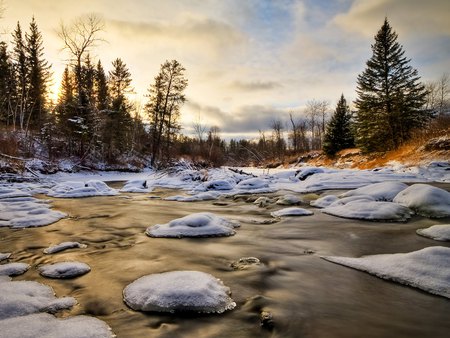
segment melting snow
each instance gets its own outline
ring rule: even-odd
[[[83,275],[87,273],[91,270],[88,264],[80,262],[59,262],[51,264],[42,265],[38,268],[41,275],[46,277],[53,278],[72,278],[77,277]]]
[[[15,263],[11,263],[0,265],[0,275],[7,276],[15,276],[20,275],[26,272],[30,267],[30,265],[23,263],[13,262]]]
[[[48,247],[42,251],[47,254],[51,254],[55,253],[69,249],[76,248],[85,248],[88,246],[87,245],[79,243],[80,242],[62,242],[62,243]]]
[[[338,257],[327,256],[323,258],[331,262],[343,265],[367,272],[381,278],[390,280],[421,289],[430,293],[450,298],[450,248],[442,247],[430,247],[409,253],[386,254],[365,256],[360,258]]]
[[[224,236],[230,236],[235,234],[234,228],[239,227],[239,223],[215,215],[211,213],[203,212],[205,213],[197,213],[173,220],[165,224],[158,224],[147,228],[146,234],[151,237],[201,237]]]
[[[338,200],[338,197],[334,195],[327,195],[310,202],[310,205],[314,207],[320,208],[324,208],[330,206],[330,205]]]
[[[377,201],[393,201],[394,197],[401,191],[409,187],[405,183],[393,181],[384,182],[376,183],[372,184],[349,191],[341,195],[341,197],[346,197],[364,195],[373,197]]]
[[[115,189],[108,187],[106,183],[98,180],[90,180],[85,183],[72,181],[60,183],[55,186],[49,191],[48,196],[56,197],[61,198],[77,198],[81,197],[102,196],[111,196],[119,194]]]
[[[288,207],[290,208],[286,208],[273,212],[270,214],[274,217],[293,216],[302,216],[313,215],[313,212],[309,210],[303,208],[295,207]]]
[[[148,186],[147,180],[131,180],[127,182],[126,183],[122,189],[120,189],[120,192],[135,193],[147,193],[152,192],[153,188]]]
[[[442,241],[450,241],[450,224],[437,224],[439,225],[434,225],[428,228],[422,229],[418,229],[417,232],[420,235],[431,238],[432,239]]]
[[[134,310],[164,312],[187,311],[206,313],[221,313],[227,310],[232,310],[236,305],[229,295],[230,291],[228,287],[224,286],[222,282],[213,276],[204,272],[192,271],[173,271],[169,272],[149,275],[141,277],[130,284],[124,289],[123,294],[125,303]]]

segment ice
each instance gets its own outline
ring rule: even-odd
[[[369,220],[374,221],[405,221],[411,217],[411,210],[404,206],[391,202],[384,202],[374,201],[364,198],[351,201],[345,204],[338,204],[342,200],[338,200],[326,208],[322,209],[322,212],[332,215],[345,218]]]
[[[11,253],[0,253],[0,262],[7,259],[11,256]]]
[[[18,189],[5,187],[0,187],[0,199],[21,197],[27,197],[31,196],[31,194],[26,192],[24,192]]]
[[[53,289],[50,287],[34,281],[16,281],[0,280],[0,319],[2,319],[26,315],[39,312],[48,312],[55,313],[55,312],[73,307],[76,303],[75,299],[71,297],[56,298]],[[0,328],[0,335],[3,332]]]
[[[431,238],[432,239],[440,241],[450,241],[450,224],[437,224],[439,225],[434,225],[428,228],[422,229],[418,229],[417,232],[420,235]]]
[[[83,275],[87,273],[91,270],[88,264],[80,262],[57,262],[59,263],[48,264],[39,266],[38,270],[42,276],[53,278],[72,278],[77,277]]]
[[[366,256],[360,258],[338,257],[321,257],[331,262],[343,265],[370,273],[378,277],[421,289],[430,293],[450,298],[450,248],[435,246],[408,253],[385,254]]]
[[[13,262],[15,263],[11,263],[0,265],[0,275],[9,276],[15,276],[20,275],[26,272],[30,267],[31,266],[25,263]]]
[[[232,310],[236,305],[229,295],[230,291],[228,287],[224,286],[222,282],[213,276],[204,272],[192,271],[174,271],[144,276],[136,280],[127,286],[123,292],[124,300],[127,305],[134,310],[147,311],[167,312],[190,311],[204,313],[221,313],[227,310]]]
[[[122,189],[120,189],[120,192],[135,193],[147,193],[152,192],[153,188],[148,186],[147,180],[131,180],[127,182],[126,183]]]
[[[353,196],[364,195],[373,197],[377,201],[388,201],[392,202],[395,196],[401,191],[409,187],[405,183],[393,181],[389,181],[385,182],[376,183],[372,184],[349,191],[341,195],[341,197],[348,197]]]
[[[76,248],[85,248],[88,246],[87,245],[79,243],[80,242],[62,242],[62,243],[48,247],[42,251],[47,254],[51,254],[55,253],[69,249]]]
[[[295,207],[289,207],[274,212],[270,212],[273,217],[293,216],[304,216],[313,215],[313,212],[309,210],[303,208]]]
[[[219,192],[213,191],[207,191],[209,192],[204,192],[198,193],[194,195],[189,196],[177,195],[168,197],[163,200],[165,200],[169,201],[190,202],[202,201],[213,200],[217,199],[221,194]]]
[[[320,208],[324,208],[330,206],[330,205],[338,200],[338,197],[334,195],[327,195],[310,202],[310,205],[314,207]]]
[[[281,205],[296,205],[301,203],[301,199],[294,195],[287,195],[280,197],[276,202],[276,204]]]
[[[239,227],[239,223],[218,216],[204,211],[203,213],[196,213],[177,219],[171,221],[165,224],[158,224],[147,228],[146,234],[151,237],[173,237],[177,238],[186,237],[201,237],[224,236],[230,236],[235,234],[234,228]]]
[[[324,169],[323,168],[315,167],[303,167],[296,173],[295,177],[302,181],[303,181],[308,178],[308,177],[318,173],[323,173],[324,171]]]
[[[110,328],[106,323],[93,317],[85,316],[77,316],[61,319],[45,313],[33,314],[24,316],[0,320],[0,333],[1,337],[16,338],[34,338],[38,337],[55,338],[111,338],[115,337]]]
[[[437,218],[446,217],[450,216],[450,193],[442,189],[425,184],[415,184],[402,191],[394,198],[394,202],[404,205],[415,211],[418,214],[426,217]]]
[[[244,180],[240,182],[236,185],[234,193],[236,194],[249,193],[264,193],[271,192],[274,190],[269,188],[269,184],[266,180],[259,178],[250,178]]]
[[[61,198],[77,198],[81,197],[102,196],[111,196],[119,194],[115,189],[109,188],[106,183],[98,180],[90,180],[86,182],[71,181],[60,183],[55,186],[49,191],[48,196],[56,197]]]

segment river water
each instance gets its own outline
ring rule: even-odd
[[[320,256],[331,255],[357,257],[370,254],[408,252],[436,245],[450,246],[448,242],[438,242],[416,235],[414,230],[436,224],[450,223],[450,218],[433,220],[415,216],[407,223],[390,223],[349,220],[323,214],[316,208],[313,216],[285,218],[273,224],[270,212],[282,207],[273,205],[267,208],[259,208],[248,201],[252,196],[225,199],[219,203],[211,201],[188,203],[166,201],[143,194],[124,194],[113,197],[97,197],[74,199],[53,199],[54,209],[68,213],[70,217],[46,227],[15,230],[0,228],[1,252],[13,252],[14,261],[26,262],[34,266],[25,274],[14,279],[36,280],[53,287],[58,296],[74,296],[79,303],[74,309],[61,315],[89,314],[107,322],[118,337],[448,337],[450,330],[450,300],[377,278],[368,274],[322,260]],[[133,311],[122,302],[122,291],[125,286],[143,275],[174,270],[195,270],[209,273],[220,279],[230,288],[237,307],[222,314],[198,315],[144,313]],[[202,211],[208,211],[241,222],[235,236],[218,238],[180,239],[149,238],[143,233],[148,226]],[[41,277],[35,267],[40,264],[76,260],[90,264],[92,271],[84,276],[68,280],[55,280]],[[52,255],[43,255],[42,249],[65,241],[77,241],[89,245],[84,249],[70,250]],[[242,270],[235,270],[229,265],[240,258],[251,256],[259,258],[263,264]],[[161,189],[149,194],[161,197],[178,194],[178,191]],[[273,325],[261,325],[260,316],[263,311],[270,313]],[[450,185],[443,185],[449,191]]]

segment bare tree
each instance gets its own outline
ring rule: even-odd
[[[328,102],[324,100],[321,101],[317,100],[311,100],[307,102],[306,113],[308,117],[309,121],[310,128],[311,134],[311,149],[317,150],[322,148],[322,139],[325,132],[325,129],[328,112]]]
[[[274,155],[278,157],[280,160],[284,159],[284,156],[286,145],[283,134],[283,122],[279,119],[275,119],[271,122],[272,134],[272,139],[274,150]]]
[[[450,75],[447,73],[445,73],[437,80],[426,84],[426,92],[427,90],[426,103],[425,108],[434,112],[437,116],[441,116],[447,112],[450,108]]]
[[[294,120],[292,113],[290,113],[291,131],[289,135],[289,140],[291,141],[293,152],[298,153],[305,152],[309,150],[308,142],[307,137],[307,125],[308,123],[306,119],[302,118]]]

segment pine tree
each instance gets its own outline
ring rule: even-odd
[[[96,108],[100,113],[105,111],[109,108],[110,98],[108,88],[108,84],[106,75],[102,65],[101,61],[99,60],[96,68],[94,82],[94,93],[96,104]]]
[[[397,35],[392,29],[387,18],[375,37],[375,42],[372,46],[373,55],[367,62],[367,68],[357,77],[357,97],[355,104],[357,109],[356,120],[356,143],[365,152],[378,151],[383,151],[396,148],[409,138],[412,130],[426,123],[431,116],[423,108],[426,92],[424,86],[419,82],[420,78],[417,71],[409,65],[410,60],[406,58],[402,47],[397,41]]]
[[[14,128],[18,122],[21,130],[23,130],[25,126],[28,101],[28,90],[29,88],[27,79],[28,77],[28,65],[27,61],[25,44],[20,23],[18,22],[13,34],[14,45],[12,57],[14,65],[17,96],[15,111],[14,122]]]
[[[340,150],[354,146],[354,139],[352,133],[351,123],[352,115],[343,94],[338,102],[334,113],[327,125],[323,145],[323,150],[327,155],[331,156]]]
[[[14,118],[16,91],[16,86],[14,70],[13,65],[11,61],[10,56],[7,50],[7,45],[3,40],[0,44],[0,122],[11,126],[14,122]]]

